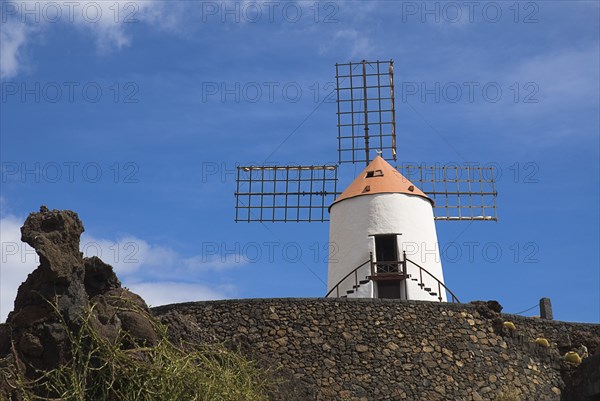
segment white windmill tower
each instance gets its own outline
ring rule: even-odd
[[[236,222],[297,222],[330,221],[330,241],[337,250],[328,260],[328,291],[325,297],[359,297],[446,301],[449,295],[454,303],[458,300],[455,295],[445,286],[434,220],[496,220],[496,195],[493,168],[453,166],[431,167],[420,165],[401,166],[402,174],[381,156],[386,152],[395,162],[396,148],[393,61],[336,64],[336,81],[339,161],[337,165],[285,166],[238,166],[236,198]],[[367,166],[343,192],[337,192],[337,175],[340,164],[364,162]]]
[[[446,296],[433,211],[433,201],[381,157],[377,156],[340,195],[330,207],[330,242],[334,243],[338,252],[330,256],[328,264],[328,290],[338,296],[340,288],[345,290],[343,294],[355,297],[412,299],[417,300],[431,300],[437,298],[441,301],[446,301]],[[415,264],[406,261],[415,260]]]

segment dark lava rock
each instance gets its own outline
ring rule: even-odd
[[[21,240],[33,247],[39,256],[40,266],[28,276],[26,280],[19,288],[14,306],[14,310],[8,317],[7,323],[17,323],[17,328],[25,328],[30,324],[37,324],[41,320],[45,320],[49,314],[53,314],[53,308],[48,301],[56,302],[59,311],[66,314],[71,321],[83,307],[87,306],[87,295],[83,286],[84,272],[84,266],[83,259],[79,250],[79,240],[84,228],[76,213],[69,211],[48,210],[42,206],[41,212],[30,214],[21,230]]]
[[[500,303],[494,300],[488,301],[475,301],[469,302],[474,305],[481,316],[486,318],[491,319],[497,318],[500,314],[503,308]]]
[[[576,330],[571,334],[572,347],[577,348],[584,346],[587,348],[589,355],[593,355],[597,354],[600,348],[600,336],[593,334],[593,333],[580,330]]]
[[[96,257],[84,258],[79,249],[80,236],[85,229],[76,212],[65,210],[50,210],[43,205],[39,212],[30,214],[21,229],[22,240],[34,248],[40,259],[40,264],[19,287],[13,310],[9,315],[6,324],[0,324],[0,366],[3,358],[17,358],[17,363],[27,367],[27,376],[36,377],[36,369],[46,371],[65,363],[70,356],[71,346],[65,326],[76,331],[81,325],[84,312],[94,305],[91,323],[106,339],[117,340],[119,333],[124,332],[129,343],[122,346],[126,347],[138,344],[151,345],[156,343],[157,337],[147,305],[142,298],[122,287],[112,267]]]
[[[11,335],[10,328],[8,324],[2,323],[0,323],[0,356],[8,354],[10,350],[11,342]]]
[[[84,259],[85,269],[85,274],[84,283],[85,289],[89,297],[93,297],[100,294],[103,294],[113,289],[121,288],[121,284],[111,266],[103,262],[100,258],[95,256]]]

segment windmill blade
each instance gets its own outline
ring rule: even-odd
[[[496,172],[493,167],[449,166],[404,165],[399,169],[407,179],[416,185],[434,201],[434,214],[436,220],[474,220],[497,221],[496,197],[495,182]]]
[[[235,222],[322,222],[329,221],[327,208],[339,193],[337,189],[337,165],[321,165],[319,166],[239,166],[237,170],[236,211]]]
[[[374,151],[380,151],[383,158],[396,160],[395,102],[394,97],[393,61],[375,61],[371,62],[364,60],[357,63],[336,64],[336,77],[338,144],[338,155],[339,163],[369,163],[375,155]]]

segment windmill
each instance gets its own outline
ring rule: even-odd
[[[395,169],[386,159],[397,162],[397,153],[393,61],[363,61],[336,65],[338,163],[321,165],[241,166],[237,168],[235,222],[330,222],[330,242],[335,244],[339,252],[328,260],[328,297],[391,298],[446,301],[449,297],[454,303],[459,300],[444,283],[435,224],[435,220],[456,221],[497,221],[496,206],[495,173],[493,167],[405,165]],[[345,163],[352,164],[365,163],[365,168],[343,192],[337,192],[338,171]]]

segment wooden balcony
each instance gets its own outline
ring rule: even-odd
[[[371,274],[368,278],[375,281],[382,280],[404,280],[409,277],[406,272],[406,261],[373,261],[371,257]]]

